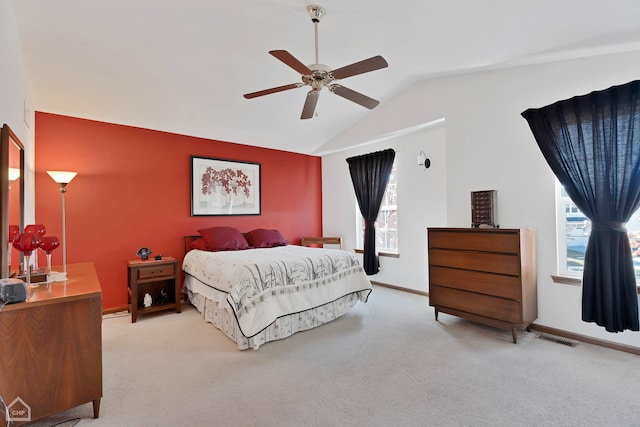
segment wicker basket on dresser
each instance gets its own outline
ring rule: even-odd
[[[537,293],[534,231],[526,229],[469,228],[428,228],[429,296],[429,305],[434,307],[437,321],[439,312],[447,313],[492,326],[505,329],[511,329],[513,342],[517,343],[517,328],[527,328],[537,317]]]

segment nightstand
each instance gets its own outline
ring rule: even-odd
[[[145,261],[137,260],[128,261],[128,281],[129,307],[132,323],[136,323],[138,314],[142,314],[175,309],[176,313],[181,313],[181,291],[179,261],[172,257],[164,257],[160,260],[150,259]],[[145,307],[145,297],[146,293],[152,298]]]

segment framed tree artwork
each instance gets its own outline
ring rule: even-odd
[[[261,215],[261,167],[259,163],[191,156],[191,216],[216,215]]]

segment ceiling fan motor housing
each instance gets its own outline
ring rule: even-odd
[[[312,74],[302,76],[302,82],[306,85],[310,85],[313,89],[320,90],[324,86],[326,86],[334,80],[333,76],[331,74],[332,69],[323,64],[312,64],[307,66],[312,72]]]
[[[326,14],[326,10],[323,7],[315,5],[309,5],[307,9],[311,17],[312,22],[316,23],[320,22],[321,18]]]

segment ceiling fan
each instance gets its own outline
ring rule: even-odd
[[[308,93],[302,110],[301,119],[308,119],[313,117],[320,92],[325,86],[330,92],[370,109],[375,108],[380,102],[358,92],[345,87],[334,81],[384,68],[389,65],[382,56],[376,56],[333,70],[327,66],[319,63],[318,54],[318,24],[321,18],[326,14],[326,10],[320,6],[312,5],[307,7],[309,13],[315,29],[315,64],[305,65],[285,50],[276,50],[268,51],[271,55],[301,74],[302,83],[295,83],[272,88],[250,93],[244,95],[245,99],[249,99],[305,86],[312,88]]]

